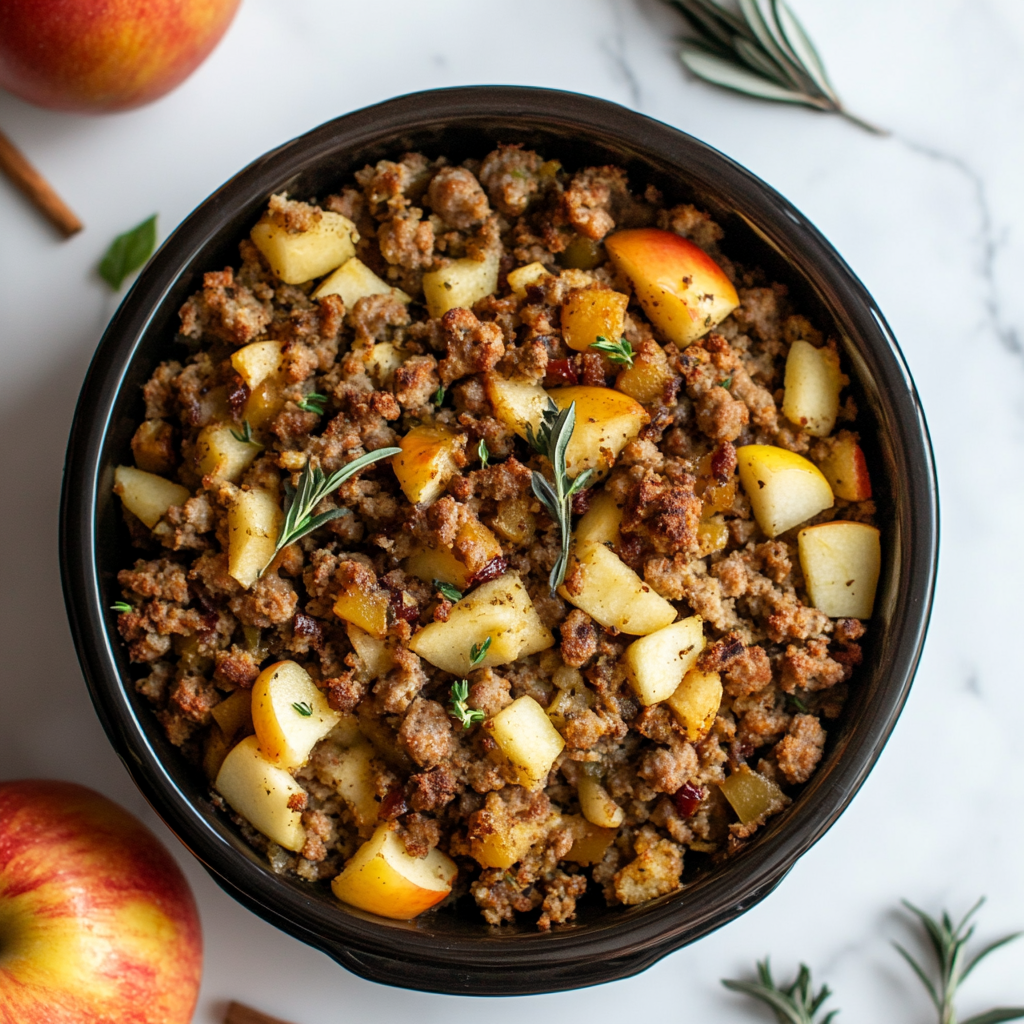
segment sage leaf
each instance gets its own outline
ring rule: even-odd
[[[146,264],[155,249],[156,241],[156,225],[157,215],[155,214],[128,231],[117,236],[110,245],[99,264],[98,272],[114,291],[119,290],[126,277]]]

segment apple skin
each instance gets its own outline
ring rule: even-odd
[[[202,939],[198,914],[188,883],[169,853],[144,825],[122,808],[90,789],[66,781],[23,780],[0,783],[0,1024],[190,1024],[202,974]]]
[[[682,348],[701,337],[726,318],[740,302],[733,284],[714,260],[695,244],[673,232],[655,228],[640,228],[619,231],[605,239],[605,248],[617,270],[629,280],[644,311],[657,328],[669,339]]]
[[[6,0],[0,7],[0,87],[40,107],[83,113],[102,113],[128,109],[150,103],[175,88],[205,60],[231,23],[241,0]]]

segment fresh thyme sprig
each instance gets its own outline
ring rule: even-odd
[[[470,668],[478,667],[485,658],[492,642],[492,636],[487,636],[485,640],[480,644],[473,644],[470,650]]]
[[[401,449],[397,447],[388,447],[366,453],[350,462],[328,477],[314,460],[310,460],[302,470],[297,487],[293,488],[286,482],[285,515],[283,525],[273,554],[261,571],[260,576],[281,550],[329,522],[349,512],[344,508],[336,508],[314,516],[313,511],[320,502],[360,470],[380,460],[400,453]]]
[[[906,908],[915,915],[923,926],[938,968],[938,978],[933,983],[927,970],[900,944],[894,943],[895,948],[907,962],[925,987],[938,1013],[938,1024],[958,1024],[955,1002],[959,987],[981,960],[993,952],[1018,938],[1022,933],[1017,932],[988,944],[966,961],[966,946],[974,935],[975,927],[971,920],[984,902],[983,897],[970,909],[956,926],[945,911],[938,921],[907,901],[903,901]],[[1024,1007],[994,1009],[972,1017],[959,1024],[992,1024],[1024,1018]]]
[[[483,711],[469,708],[466,703],[468,696],[468,681],[464,679],[456,682],[452,685],[450,702],[451,706],[450,714],[460,722],[464,730],[468,730],[473,724],[483,721],[486,717]]]
[[[445,582],[435,578],[433,581],[434,588],[448,600],[453,602],[457,602],[462,599],[462,592],[451,584]]]
[[[626,367],[627,369],[632,368],[635,354],[629,341],[623,337],[616,343],[603,336],[598,336],[596,341],[590,345],[590,348],[597,350],[606,354],[612,363]]]
[[[727,8],[718,0],[665,0],[685,16],[692,34],[683,40],[680,56],[683,63],[698,78],[719,86],[767,100],[798,104],[837,114],[873,133],[888,134],[885,130],[854,115],[844,107],[829,79],[819,54],[796,16],[784,0],[738,0],[738,10]]]
[[[481,438],[478,444],[477,451],[478,456],[481,462],[481,468],[487,468],[489,463],[490,453],[487,445],[485,439]]]
[[[832,994],[826,984],[814,994],[809,967],[801,964],[797,977],[789,986],[778,987],[772,977],[768,958],[757,963],[758,981],[753,982],[723,979],[722,984],[730,990],[746,994],[768,1005],[774,1012],[780,1024],[828,1024],[840,1011],[832,1010],[818,1021],[814,1019],[824,1003]]]
[[[133,611],[133,607],[130,603],[123,601],[116,601],[111,607],[111,609],[119,614],[127,613]]]
[[[251,445],[263,449],[263,445],[256,441],[252,434],[252,429],[248,420],[244,420],[240,432],[232,429],[230,432],[234,439],[240,443]]]
[[[317,392],[312,392],[295,404],[303,411],[312,413],[319,416],[323,416],[328,398],[328,396]]]
[[[549,585],[552,595],[563,582],[567,571],[571,537],[571,515],[572,497],[585,488],[593,474],[593,469],[583,470],[570,484],[566,467],[566,453],[575,425],[575,401],[566,409],[559,411],[551,399],[544,412],[537,433],[527,424],[527,440],[536,451],[547,457],[552,466],[554,485],[540,472],[534,470],[531,483],[533,492],[559,527],[561,544],[559,555],[549,575]]]
[[[300,715],[304,717],[308,717],[312,716],[313,712],[312,706],[307,702],[303,701],[304,702],[293,702],[292,705],[293,709]]]

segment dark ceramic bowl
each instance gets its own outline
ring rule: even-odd
[[[569,93],[521,88],[479,87],[413,94],[339,118],[258,159],[209,198],[168,239],[132,288],[102,339],[82,391],[68,447],[61,515],[61,554],[67,610],[94,704],[111,741],[146,798],[220,885],[253,912],[370,980],[417,989],[466,994],[527,994],[582,987],[635,974],[669,953],[735,918],[770,893],[802,854],[827,831],[855,794],[882,751],[906,699],[921,649],[932,600],[937,544],[937,496],[931,449],[919,399],[899,349],[870,295],[842,259],[804,217],[772,189],[726,157],[671,127],[607,102]],[[415,149],[457,160],[486,153],[498,142],[522,142],[571,167],[611,162],[626,166],[634,188],[652,181],[671,202],[692,201],[711,210],[726,229],[725,251],[790,286],[800,308],[841,341],[862,412],[860,426],[876,485],[885,564],[869,641],[843,719],[831,732],[823,764],[792,805],[727,864],[697,877],[683,891],[631,909],[584,904],[575,924],[544,934],[510,927],[491,931],[472,908],[398,924],[337,903],[326,887],[277,876],[213,807],[202,774],[183,761],[130,683],[131,669],[108,607],[117,599],[116,572],[133,558],[111,489],[114,465],[129,459],[129,441],[143,411],[140,388],[158,362],[176,353],[177,310],[208,270],[237,262],[237,247],[273,192],[324,196],[366,163]]]

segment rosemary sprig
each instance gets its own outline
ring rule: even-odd
[[[312,413],[319,416],[323,416],[326,404],[328,400],[328,396],[317,392],[312,392],[295,404],[303,411]]]
[[[686,18],[692,34],[683,40],[680,56],[683,63],[698,78],[719,86],[767,100],[798,104],[837,114],[873,133],[888,134],[884,130],[851,113],[844,107],[828,77],[820,56],[795,14],[784,0],[738,0],[738,10],[726,7],[718,0],[665,0]]]
[[[133,611],[133,607],[130,603],[123,601],[116,601],[111,607],[111,609],[119,614],[127,613]]]
[[[485,439],[481,438],[477,447],[477,453],[481,463],[481,468],[487,468],[489,463],[490,455],[489,449],[486,443]]]
[[[244,420],[240,432],[232,429],[230,432],[234,439],[240,443],[252,445],[258,448],[263,448],[263,445],[256,441],[252,434],[252,429],[248,420]]]
[[[468,696],[468,681],[464,679],[456,682],[452,685],[450,702],[451,706],[450,714],[460,722],[464,730],[468,730],[473,724],[483,721],[486,717],[483,711],[469,708],[466,703]]]
[[[336,508],[314,516],[313,511],[320,502],[360,470],[380,460],[400,453],[401,449],[397,447],[388,447],[366,453],[350,462],[328,477],[314,460],[308,461],[301,473],[297,487],[293,488],[289,483],[285,482],[285,513],[284,522],[273,554],[261,571],[260,576],[283,548],[293,543],[334,519],[349,512],[344,508]]]
[[[984,902],[982,897],[966,914],[958,924],[954,925],[947,912],[943,912],[940,920],[935,919],[907,901],[903,901],[906,908],[915,915],[923,926],[936,962],[939,977],[933,983],[927,970],[899,943],[893,944],[922,982],[938,1013],[938,1024],[958,1024],[955,1002],[959,987],[978,964],[991,953],[1013,941],[1022,934],[1017,932],[988,944],[966,961],[966,946],[974,935],[975,927],[971,920]],[[994,1009],[972,1017],[959,1024],[992,1024],[1024,1018],[1024,1007]]]
[[[470,668],[478,667],[485,658],[492,642],[492,637],[488,635],[482,644],[473,644],[470,650]]]
[[[597,350],[606,354],[612,363],[628,368],[632,368],[635,354],[629,341],[623,337],[618,342],[614,342],[603,336],[598,336],[596,341],[590,345],[590,348]]]
[[[454,602],[458,602],[463,596],[462,592],[454,586],[438,579],[433,579],[434,588],[448,600]]]
[[[313,712],[312,706],[307,702],[303,701],[304,702],[293,702],[292,705],[293,709],[300,715],[304,717],[308,717],[312,716]]]
[[[593,474],[593,469],[584,470],[570,484],[566,467],[566,451],[575,426],[575,402],[560,412],[550,398],[537,432],[527,425],[527,440],[536,451],[547,457],[552,466],[554,485],[540,472],[534,470],[531,483],[533,492],[559,527],[561,543],[560,553],[549,575],[549,585],[552,595],[563,582],[567,571],[571,537],[571,515],[572,497],[585,488]]]
[[[774,1012],[779,1024],[828,1024],[840,1011],[832,1010],[818,1021],[814,1019],[824,1003],[832,994],[826,984],[815,994],[812,987],[810,969],[805,965],[801,964],[797,977],[789,986],[778,987],[772,977],[768,958],[757,963],[758,981],[753,982],[723,979],[722,984],[730,990],[746,994],[768,1005]]]

